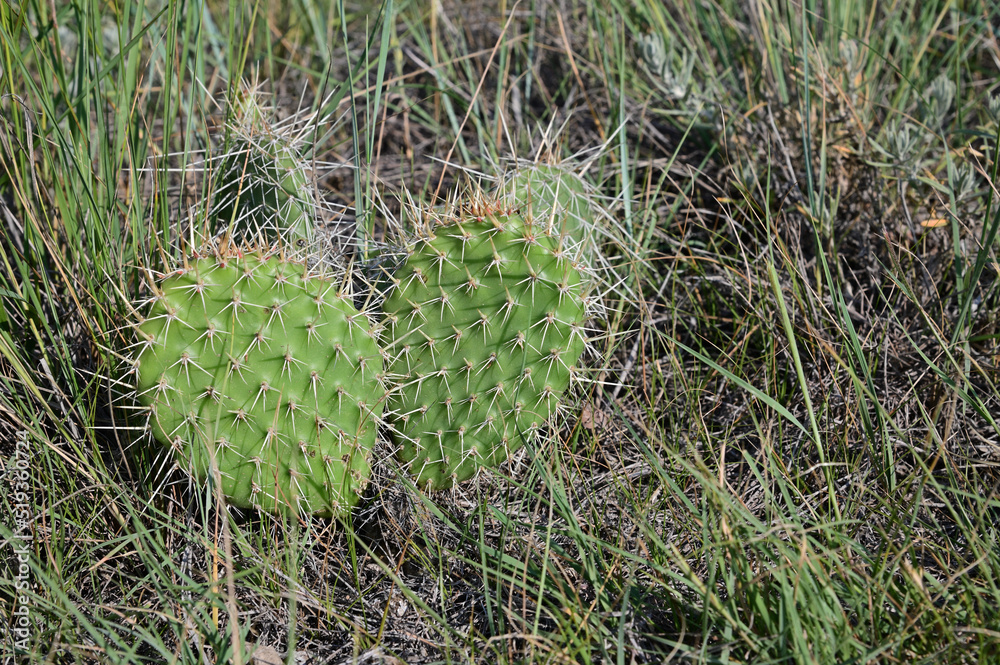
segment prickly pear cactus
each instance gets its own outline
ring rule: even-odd
[[[336,516],[347,512],[371,476],[369,456],[383,407],[382,357],[366,319],[329,277],[311,271],[304,264],[268,254],[222,250],[193,258],[157,283],[148,313],[138,328],[140,343],[136,360],[139,399],[150,408],[152,433],[197,480],[210,482],[213,465],[220,471],[223,492],[234,505],[291,513],[299,510]]]
[[[317,211],[316,195],[308,171],[309,165],[302,156],[300,144],[295,135],[284,132],[270,123],[265,112],[256,101],[257,91],[246,90],[236,109],[236,119],[225,155],[216,160],[211,212],[218,230],[228,230],[231,235],[252,241],[260,237],[269,242],[284,241],[288,246],[306,248],[314,239]]]
[[[536,222],[550,224],[560,233],[565,233],[574,243],[581,243],[585,241],[593,225],[592,197],[588,192],[586,184],[578,174],[566,168],[542,163],[537,163],[520,167],[507,180],[505,187],[512,203],[521,210],[522,214],[530,215]]]
[[[585,345],[584,323],[586,311],[581,274],[563,250],[564,237],[496,204],[482,204],[468,214],[440,220],[432,233],[417,240],[402,268],[394,275],[394,286],[384,301],[391,372],[403,378],[391,417],[400,444],[399,457],[408,464],[418,483],[429,488],[442,488],[472,477],[480,467],[497,465],[523,444],[525,436],[549,418],[569,384]]]

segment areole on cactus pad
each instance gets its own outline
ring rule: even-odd
[[[213,482],[212,469],[220,471],[222,491],[234,505],[289,513],[298,511],[341,516],[355,504],[370,475],[370,455],[384,403],[382,355],[365,316],[357,311],[339,283],[299,262],[263,250],[249,253],[223,248],[187,260],[184,266],[155,283],[153,302],[138,329],[140,341],[136,362],[139,400],[149,407],[154,438],[170,448],[178,464],[201,482]]]
[[[442,488],[472,477],[480,467],[498,465],[523,444],[526,436],[549,418],[569,384],[585,346],[584,324],[586,313],[583,278],[564,248],[565,237],[553,232],[548,224],[537,223],[495,203],[478,203],[461,215],[441,218],[429,234],[416,240],[384,303],[390,373],[402,378],[390,416],[400,444],[399,455],[423,487]]]

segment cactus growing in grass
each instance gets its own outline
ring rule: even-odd
[[[526,435],[548,419],[573,378],[578,361],[585,348],[586,300],[582,275],[564,248],[567,239],[542,219],[537,222],[495,203],[476,203],[458,216],[441,218],[434,229],[415,241],[402,268],[393,277],[393,286],[384,303],[390,371],[402,378],[391,418],[400,440],[399,456],[424,487],[443,488],[473,476],[480,467],[497,465],[523,444]]]
[[[576,243],[585,243],[593,225],[592,198],[585,182],[577,173],[564,167],[541,163],[533,163],[519,168],[506,179],[505,187],[513,203],[521,212],[537,220],[554,226]]]
[[[138,326],[139,352],[135,361],[139,399],[150,409],[153,436],[171,449],[177,462],[199,480],[212,482],[212,469],[220,471],[222,491],[234,505],[289,512],[301,509],[311,513],[342,515],[355,503],[370,474],[369,458],[383,406],[382,356],[365,316],[357,311],[338,283],[299,262],[265,250],[243,253],[223,243],[213,251],[189,258],[182,267],[156,282],[150,310]]]
[[[315,236],[317,197],[309,172],[309,165],[302,155],[301,138],[288,128],[269,122],[266,112],[257,102],[258,92],[252,88],[245,90],[235,109],[235,120],[231,127],[231,137],[224,155],[216,160],[211,211],[218,231],[228,230],[230,235],[252,241],[261,236],[269,242],[284,241],[289,247],[307,248]]]
[[[608,206],[610,202],[602,199],[593,186],[582,177],[579,164],[568,160],[558,163],[536,162],[519,162],[513,170],[501,175],[498,194],[525,215],[552,228],[552,232],[563,236],[566,249],[585,270],[589,282],[595,290],[607,293],[617,290],[622,302],[632,302],[640,296],[620,290],[628,279],[628,265],[639,260],[633,234],[618,223]]]

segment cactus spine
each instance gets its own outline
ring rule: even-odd
[[[343,515],[355,504],[370,475],[369,457],[383,407],[382,356],[366,319],[328,276],[311,271],[306,265],[263,250],[246,253],[225,246],[191,258],[181,268],[156,281],[148,313],[138,326],[139,351],[135,360],[139,398],[149,409],[154,437],[171,450],[177,462],[201,482],[211,481],[213,468],[219,469],[223,492],[234,505],[280,511]]]
[[[402,378],[391,418],[400,442],[399,455],[423,487],[442,488],[472,477],[480,467],[497,465],[523,444],[525,436],[549,418],[574,375],[577,362],[585,347],[584,323],[586,308],[581,274],[564,249],[566,238],[548,226],[493,203],[474,204],[469,212],[440,219],[434,229],[415,242],[384,303],[391,372]]]

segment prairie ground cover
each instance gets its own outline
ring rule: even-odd
[[[0,4],[0,605],[4,662],[353,663],[1000,663],[1000,479],[997,166],[1000,141],[1000,9],[988,2],[837,3],[536,0],[513,2],[295,0],[287,3],[73,0]],[[421,215],[479,189],[490,191],[518,164],[556,161],[580,174],[598,215],[589,255],[604,272],[580,383],[550,420],[499,468],[440,492],[420,489],[395,456],[392,433],[380,430],[364,495],[346,519],[283,515],[229,507],[210,484],[192,482],[155,443],[134,399],[128,361],[153,275],[174,271],[214,215],[241,137],[269,150],[275,136],[303,166],[290,181],[310,189],[287,213],[318,261],[338,265],[355,303],[378,326],[379,300]]]

